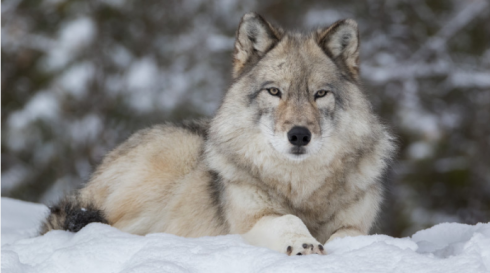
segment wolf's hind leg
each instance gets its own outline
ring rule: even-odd
[[[322,245],[311,235],[306,226],[299,218],[293,215],[286,215],[282,216],[264,216],[253,226],[251,230],[241,236],[249,243],[256,246],[266,247],[290,255],[326,254]]]

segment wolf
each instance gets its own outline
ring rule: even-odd
[[[349,18],[308,33],[288,32],[270,23],[256,13],[247,13],[243,17],[237,31],[233,59],[233,81],[214,117],[208,120],[187,121],[180,124],[163,124],[139,131],[106,156],[85,187],[55,205],[42,225],[41,235],[53,229],[63,229],[75,232],[92,222],[107,223],[123,231],[140,235],[162,232],[188,237],[240,234],[246,242],[256,246],[265,247],[290,255],[326,254],[323,244],[338,237],[367,235],[377,216],[383,196],[382,179],[396,149],[394,138],[374,113],[362,89],[359,74],[359,36],[357,23]]]

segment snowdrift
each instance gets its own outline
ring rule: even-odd
[[[166,234],[152,234],[145,236],[138,236],[125,233],[107,225],[94,223],[87,226],[77,233],[61,231],[53,231],[43,236],[35,236],[40,222],[49,210],[44,206],[2,197],[2,231],[2,244],[1,267],[3,273],[30,272],[63,273],[88,272],[92,273],[105,272],[290,272],[455,272],[490,272],[490,223],[471,225],[452,223],[440,224],[429,229],[420,231],[409,238],[395,238],[383,235],[376,235],[344,238],[335,240],[324,246],[329,254],[325,256],[314,255],[290,257],[267,249],[249,246],[237,235],[189,239]]]

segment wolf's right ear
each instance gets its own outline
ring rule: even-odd
[[[243,16],[236,35],[233,69],[233,78],[237,78],[241,73],[246,65],[255,63],[277,44],[280,39],[281,39],[283,31],[281,29],[273,27],[270,23],[265,20],[259,15],[252,12],[253,13],[248,13]]]

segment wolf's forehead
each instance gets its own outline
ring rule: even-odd
[[[293,36],[286,36],[281,41],[270,53],[268,64],[276,73],[285,77],[291,77],[295,78],[299,77],[306,78],[327,78],[331,75],[335,74],[337,68],[333,61],[327,56],[317,44],[313,37],[302,35],[297,35]]]

